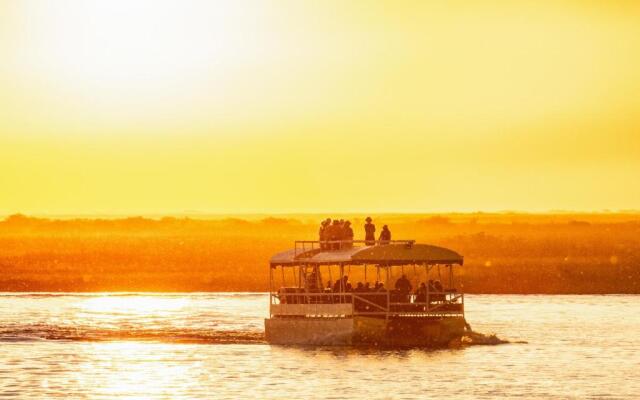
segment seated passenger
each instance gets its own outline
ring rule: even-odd
[[[397,302],[410,302],[410,293],[412,289],[412,286],[410,282],[406,277],[404,274],[396,281],[395,288],[397,292]]]
[[[287,304],[287,298],[285,294],[285,288],[279,288],[277,292],[277,297],[278,297],[281,304]]]
[[[364,291],[367,292],[371,292],[372,290],[372,289],[369,282],[366,282],[364,286]]]
[[[426,301],[427,288],[424,282],[422,282],[419,287],[416,291],[415,296],[416,294],[416,300],[414,300],[418,303],[425,303]]]
[[[320,288],[319,289],[319,284],[317,275],[314,270],[313,272],[306,276],[305,282],[305,286],[307,290],[313,292],[317,292]]]
[[[437,295],[435,295],[435,292],[437,292],[437,290],[432,279],[431,278],[428,282],[428,300],[430,303],[436,301],[437,299]]]
[[[391,240],[391,233],[387,225],[384,225],[380,234],[379,239],[379,243],[382,244],[388,244]]]
[[[442,292],[444,292],[444,289],[440,281],[438,280],[437,279],[434,283],[434,286],[439,295],[436,296],[436,300],[441,301],[445,301],[446,299],[446,295]]]
[[[354,291],[355,292],[361,293],[365,291],[365,288],[362,282],[358,282]]]
[[[336,285],[338,285],[339,290],[341,286],[343,292],[348,292],[352,291],[352,286],[350,282],[349,284],[348,278],[349,277],[345,275],[341,280],[336,281]]]
[[[411,292],[412,286],[409,280],[407,279],[405,274],[404,274],[396,281],[395,288],[396,289],[403,293],[407,294]]]

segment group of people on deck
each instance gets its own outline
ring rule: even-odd
[[[380,292],[384,292],[387,291],[382,282],[376,281],[372,288],[369,282],[364,283],[358,282],[355,289],[349,281],[348,276],[345,275],[342,279],[337,279],[333,285],[331,281],[328,281],[325,291],[329,292],[338,293],[342,292],[355,293]]]
[[[350,221],[341,219],[334,219],[328,218],[321,222],[319,230],[319,239],[321,249],[330,250],[336,250],[344,248],[349,248],[353,246],[354,234]],[[365,232],[365,245],[376,245],[375,234],[376,228],[372,221],[372,217],[366,217],[364,226]],[[379,244],[388,244],[391,240],[391,233],[387,225],[384,225],[380,234],[378,241]]]
[[[354,233],[351,227],[351,222],[349,221],[327,218],[321,224],[319,231],[320,248],[330,250],[334,249],[336,250],[341,248],[352,247],[352,242],[354,237]],[[326,242],[345,242],[343,243],[324,243]]]
[[[445,300],[442,298],[444,289],[440,281],[430,279],[428,283],[422,282],[415,292],[415,302],[422,303],[427,301],[427,293],[438,293],[434,296],[429,296],[431,301]],[[404,274],[396,281],[395,288],[404,298],[409,299],[412,290],[412,286],[410,282]]]
[[[386,292],[387,290],[382,282],[376,281],[373,288],[369,282],[363,283],[359,281],[355,287],[349,282],[349,278],[345,275],[342,279],[338,279],[333,283],[328,280],[325,292],[338,293],[365,293]],[[414,303],[423,303],[427,302],[427,296],[429,292],[429,302],[444,300],[444,289],[440,281],[430,279],[427,283],[422,282],[413,294],[415,295]],[[397,297],[396,301],[401,302],[410,302],[413,287],[404,273],[395,283],[394,297]]]

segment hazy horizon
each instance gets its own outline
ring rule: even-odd
[[[334,216],[338,217],[351,216],[355,217],[372,216],[405,216],[410,217],[446,215],[526,215],[547,216],[562,215],[566,216],[595,215],[625,215],[640,216],[640,209],[630,209],[628,210],[558,210],[537,211],[517,210],[492,210],[458,211],[385,211],[378,212],[348,211],[274,212],[207,212],[193,211],[171,212],[136,212],[114,213],[67,213],[23,212],[19,211],[7,213],[0,212],[0,218],[6,218],[17,215],[34,218],[66,219],[71,218],[129,218],[134,217],[151,218],[174,217],[196,218],[196,219],[245,217],[252,218],[275,217],[315,217],[322,218]]]

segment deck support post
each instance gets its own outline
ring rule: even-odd
[[[344,266],[341,262],[340,265],[340,273],[339,280],[340,284],[341,302],[344,302],[344,293],[346,288],[345,287],[343,279],[344,273]]]
[[[270,319],[273,315],[272,313],[273,295],[273,269],[271,263],[269,266],[269,309]]]
[[[427,289],[426,300],[427,304],[426,307],[426,311],[429,312],[430,310],[430,287],[431,285],[429,283],[429,274],[431,267],[427,264],[426,268],[427,270],[427,276],[426,283]]]
[[[388,323],[389,318],[390,306],[390,269],[388,263],[385,268],[386,270],[386,278],[387,298],[387,305],[386,309],[387,309],[385,318]]]

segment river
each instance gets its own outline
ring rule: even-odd
[[[53,397],[103,399],[275,398],[394,398],[472,399],[481,398],[640,398],[640,296],[555,296],[465,295],[466,316],[474,331],[496,334],[512,343],[492,346],[475,346],[443,350],[407,349],[310,348],[271,346],[263,342],[263,321],[268,311],[267,295],[260,293],[129,294],[66,294],[0,293],[0,397],[25,399]]]

